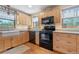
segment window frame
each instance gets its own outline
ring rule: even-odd
[[[62,9],[61,13],[61,17],[62,27],[64,29],[67,29],[65,28],[64,28],[63,21],[64,19],[73,18],[78,18],[79,17],[79,13],[76,12],[79,12],[78,9],[79,11],[79,6],[71,6],[71,7],[63,9]],[[74,14],[75,12],[75,16],[73,17],[68,17],[64,18],[63,15],[63,11],[68,10],[70,9],[75,9]],[[76,26],[75,29],[79,29],[77,27]],[[67,28],[69,29],[74,29],[74,28]]]

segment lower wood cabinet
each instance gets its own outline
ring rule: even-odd
[[[12,46],[12,38],[10,37],[3,37],[4,41],[4,48],[5,50],[11,48]]]
[[[12,47],[14,47],[20,45],[22,41],[22,37],[19,35],[17,35],[13,37],[12,42]]]
[[[17,46],[21,44],[29,41],[29,32],[22,32],[21,34],[13,37],[12,42],[12,47],[13,47]]]
[[[76,53],[76,35],[75,34],[63,33],[58,32],[56,33],[57,32],[53,33],[53,49],[60,52],[65,53],[71,53],[69,54],[73,53]]]
[[[12,38],[11,37],[1,36],[0,39],[0,52],[4,51],[12,47]]]
[[[4,39],[3,41],[2,37],[0,37],[0,52],[4,51]]]
[[[29,32],[23,32],[21,33],[19,34],[21,35],[9,36],[1,36],[0,39],[0,52],[4,51],[12,47],[15,47],[19,45],[29,41]]]
[[[79,35],[77,35],[77,54],[79,54]]]
[[[25,43],[29,41],[29,32],[24,32],[22,33],[23,37],[22,35],[23,39],[22,37],[22,43]]]

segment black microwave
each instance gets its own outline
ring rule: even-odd
[[[48,17],[42,18],[42,24],[54,24],[54,16],[50,16]]]

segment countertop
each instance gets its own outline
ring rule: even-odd
[[[77,34],[79,34],[79,31],[77,30],[56,30],[52,32],[57,32],[66,33]]]
[[[7,35],[9,36],[12,35],[10,36],[15,35],[20,35],[21,32],[32,31],[34,30],[23,29],[19,30],[21,29],[13,29],[15,30],[4,31],[0,31],[0,35],[7,36]],[[60,30],[58,29],[52,32],[58,32],[65,33],[78,34],[79,34],[79,31],[77,30],[61,30],[63,29]],[[38,32],[40,31],[36,31],[34,32]]]
[[[21,30],[19,29],[14,29],[12,30],[0,31],[0,36],[14,36],[22,34],[21,33],[21,32],[25,32],[29,30],[25,29]]]

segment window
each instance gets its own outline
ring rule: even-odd
[[[14,20],[4,19],[0,19],[0,30],[6,30],[13,29],[15,25],[14,26],[15,21]]]
[[[15,28],[15,18],[16,14],[14,10],[10,10],[8,9],[7,11],[7,8],[2,6],[0,6],[0,30],[10,30]],[[4,8],[4,9],[3,10],[3,8]]]
[[[62,10],[62,24],[63,26],[62,27],[66,29],[66,28],[71,29],[79,29],[79,7],[77,6],[75,7],[73,7]]]
[[[33,20],[33,26],[35,31],[38,31],[38,17],[36,16],[34,16],[32,20]]]
[[[79,17],[75,17],[73,18],[67,18],[63,19],[63,27],[66,28],[79,28]]]

